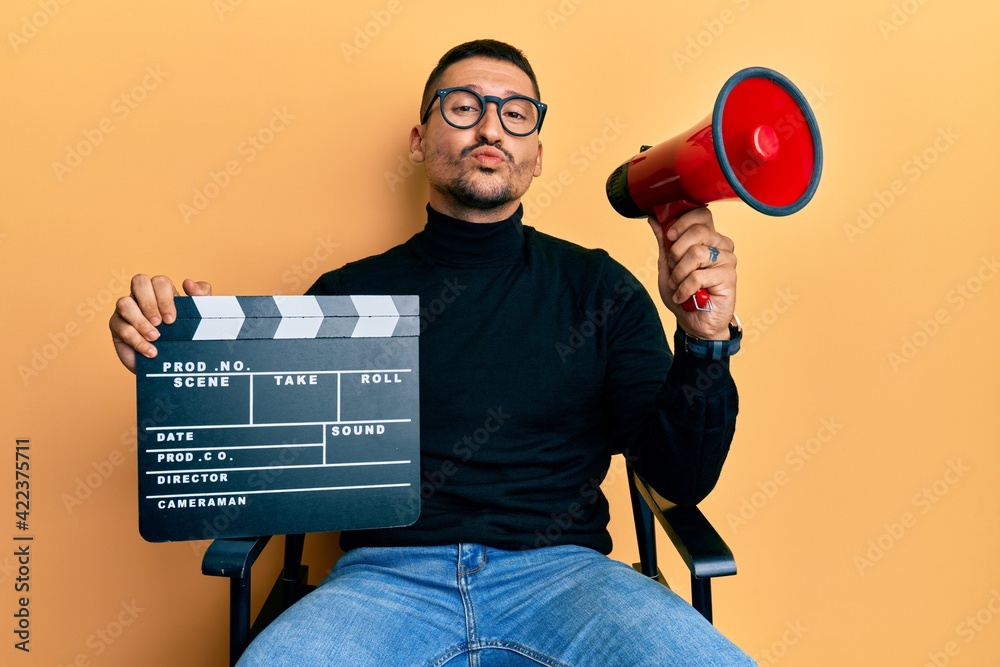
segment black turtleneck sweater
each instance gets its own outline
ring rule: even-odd
[[[398,247],[323,275],[308,291],[316,295],[415,294],[420,296],[421,515],[410,527],[347,532],[342,535],[342,547],[424,545],[474,542],[509,550],[571,543],[609,553],[608,505],[599,487],[614,452],[624,452],[661,495],[678,504],[696,504],[714,487],[733,437],[738,395],[726,362],[706,362],[681,353],[672,359],[654,303],[636,279],[604,251],[585,249],[521,225],[521,210],[503,223],[476,224],[450,218],[429,208],[426,228]]]

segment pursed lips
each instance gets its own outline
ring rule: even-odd
[[[489,146],[480,146],[465,150],[467,155],[469,155],[482,165],[491,167],[496,166],[507,160],[513,161],[513,157],[502,150]]]

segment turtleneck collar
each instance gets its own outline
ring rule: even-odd
[[[519,258],[524,244],[524,234],[521,222],[523,207],[519,206],[512,216],[502,221],[493,223],[473,223],[448,216],[435,210],[427,204],[428,221],[423,231],[418,237],[420,248],[438,263],[462,266],[476,266],[513,263]]]

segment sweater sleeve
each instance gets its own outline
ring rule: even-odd
[[[328,296],[340,294],[340,271],[336,270],[321,275],[308,289],[304,294],[316,296]]]
[[[623,267],[609,285],[616,306],[609,318],[606,342],[607,366],[604,398],[606,414],[614,435],[616,447],[663,497],[677,505],[695,505],[707,496],[717,482],[734,435],[738,404],[738,394],[729,367],[729,360],[713,361],[698,359],[681,350],[671,356],[657,311],[648,293]]]

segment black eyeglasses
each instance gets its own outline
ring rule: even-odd
[[[498,116],[504,130],[515,137],[527,136],[540,129],[547,109],[547,105],[527,96],[517,95],[502,99],[495,96],[484,96],[473,90],[461,87],[436,90],[434,98],[421,119],[421,124],[425,124],[435,104],[440,100],[440,110],[443,118],[450,125],[458,129],[466,129],[475,126],[483,118],[488,102],[496,103]]]

